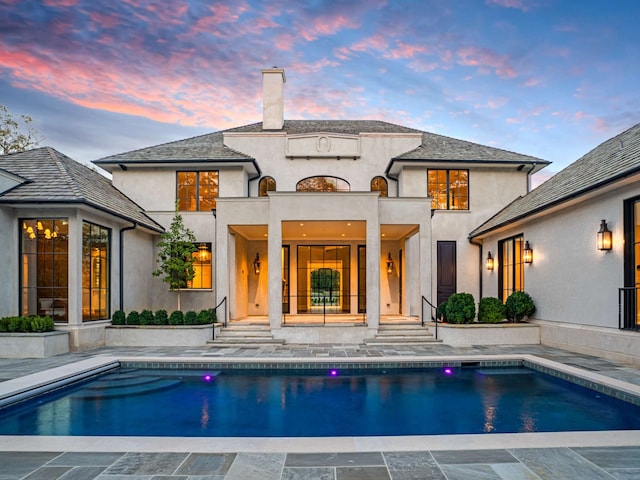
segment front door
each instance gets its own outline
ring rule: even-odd
[[[447,300],[452,294],[456,292],[456,241],[437,241],[437,306]]]
[[[350,313],[350,247],[346,245],[299,245],[297,249],[297,314],[327,314]]]

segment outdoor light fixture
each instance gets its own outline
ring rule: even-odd
[[[608,251],[612,249],[612,232],[608,228],[606,220],[602,219],[601,222],[600,229],[597,234],[597,246],[598,250]]]
[[[257,251],[255,259],[253,263],[254,274],[259,275],[260,271],[260,266],[261,266],[259,254]]]
[[[393,273],[394,267],[394,262],[391,256],[391,254],[389,251],[386,265],[388,275],[389,274]]]
[[[490,250],[487,255],[486,264],[486,266],[487,270],[492,271],[494,268],[494,260],[492,256]]]
[[[525,241],[525,244],[523,252],[523,259],[524,263],[531,264],[533,259],[533,250],[530,245],[528,241]]]

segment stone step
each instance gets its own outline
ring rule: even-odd
[[[265,331],[259,330],[249,330],[245,331],[235,330],[231,330],[231,331],[223,329],[217,336],[219,338],[221,337],[226,338],[249,337],[267,337],[271,338],[272,336],[271,332],[266,330]]]
[[[254,346],[277,345],[282,345],[285,343],[283,339],[279,339],[260,337],[248,337],[226,338],[215,337],[216,339],[207,341],[207,345],[220,346],[228,345],[231,346]]]
[[[405,345],[409,346],[413,346],[430,345],[436,343],[442,343],[442,340],[437,339],[433,338],[422,338],[407,340],[391,340],[383,338],[373,338],[369,339],[365,339],[365,345],[374,345],[378,346],[381,345],[400,346]]]

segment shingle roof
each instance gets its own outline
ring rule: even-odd
[[[116,164],[122,162],[153,162],[188,161],[255,161],[250,157],[223,145],[223,132],[215,132],[199,136],[135,150],[102,158],[93,162],[97,164]]]
[[[317,133],[336,133],[356,135],[363,133],[421,133],[421,131],[399,125],[377,120],[285,120],[282,131],[290,135],[298,134]],[[249,133],[262,132],[262,122],[252,124],[226,130],[226,132]]]
[[[469,161],[528,163],[549,164],[550,162],[531,156],[517,153],[498,148],[483,145],[427,132],[424,132],[421,145],[415,149],[394,158],[394,160],[406,160]]]
[[[50,147],[36,149],[0,157],[0,165],[4,170],[24,178],[28,181],[0,195],[0,203],[79,203],[86,204],[156,231],[163,231],[163,228],[144,213],[142,208],[113,186],[109,179]]]
[[[494,216],[471,232],[469,236],[473,238],[532,214],[594,190],[632,174],[640,172],[640,123],[601,144],[533,190],[526,195],[515,200]]]

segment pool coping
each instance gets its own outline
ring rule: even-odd
[[[139,452],[286,452],[290,453],[455,450],[511,448],[596,447],[640,445],[640,430],[619,430],[621,431],[520,433],[498,434],[346,437],[211,437],[55,436],[0,436],[0,451],[43,451],[112,452],[116,451]],[[640,405],[640,386],[531,354],[491,355],[476,355],[414,356],[354,358],[262,358],[232,357],[204,359],[200,357],[137,357],[101,355],[0,383],[0,404],[7,403],[9,398],[22,398],[59,384],[64,384],[125,364],[151,367],[168,366],[172,368],[298,368],[336,368],[458,366],[478,363],[482,366],[504,366],[520,364]]]

